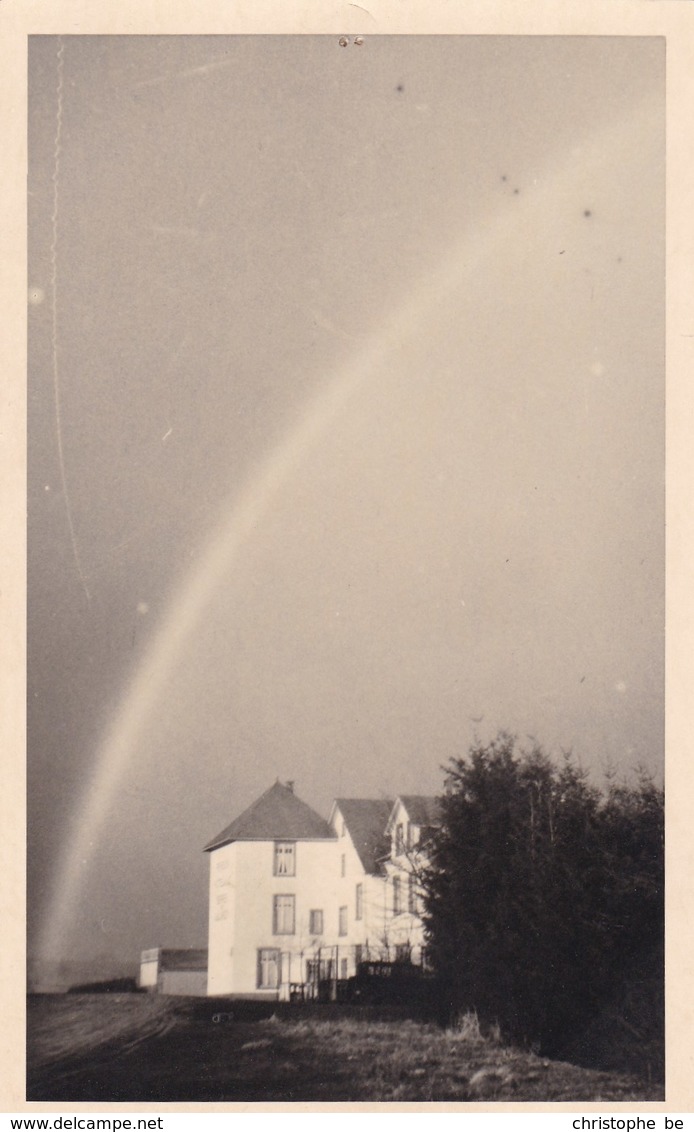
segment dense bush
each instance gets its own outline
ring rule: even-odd
[[[650,964],[656,984],[662,985],[662,945],[663,923],[663,796],[649,777],[642,775],[634,787],[612,784],[601,793],[569,757],[559,766],[537,749],[518,752],[513,738],[502,734],[488,746],[474,745],[467,758],[453,760],[448,766],[440,827],[431,834],[431,862],[426,879],[426,920],[432,962],[439,980],[444,1011],[449,1019],[471,1008],[488,1024],[498,1024],[504,1037],[556,1055],[603,1014],[632,971]],[[649,1038],[662,1041],[662,1011],[656,1007]]]

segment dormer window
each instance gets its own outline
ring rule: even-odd
[[[296,846],[294,842],[278,842],[274,843],[274,876],[294,876],[296,873]]]
[[[404,828],[402,823],[398,823],[396,826],[395,835],[395,851],[396,855],[403,853],[405,848],[404,841]]]

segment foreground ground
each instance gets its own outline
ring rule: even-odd
[[[326,1008],[279,1008],[275,1011],[253,1004],[140,995],[30,996],[28,1010],[28,1062],[27,1099],[39,1101],[336,1101],[630,1101],[663,1100],[662,1085],[539,1058],[529,1053],[503,1048],[479,1036],[473,1024],[448,1032],[432,1024],[402,1019],[376,1020],[371,1016]]]

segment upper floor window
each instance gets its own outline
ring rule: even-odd
[[[295,932],[295,896],[288,894],[280,894],[273,897],[273,934],[280,934],[293,935]]]
[[[309,933],[312,935],[323,935],[323,909],[312,909],[309,914]]]
[[[341,875],[343,878],[346,874],[346,855],[342,853],[341,858]]]
[[[406,842],[408,850],[413,849],[416,843],[416,826],[411,822],[407,822],[407,833]]]
[[[279,876],[294,876],[296,873],[296,846],[294,842],[281,842],[279,841],[274,843],[274,875]]]
[[[355,899],[355,920],[361,920],[363,915],[363,885],[359,882],[356,886]]]
[[[402,911],[401,890],[401,880],[399,876],[395,876],[393,879],[393,913],[396,915]]]
[[[417,914],[419,911],[419,905],[415,874],[410,873],[408,880],[408,911],[413,914]]]
[[[395,853],[399,854],[403,853],[405,847],[404,844],[404,828],[402,823],[398,823],[396,826],[395,837]]]
[[[348,909],[346,905],[339,908],[339,936],[346,936],[348,929]]]

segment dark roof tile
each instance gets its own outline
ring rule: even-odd
[[[423,828],[435,828],[441,824],[441,807],[440,798],[433,796],[414,795],[412,796],[400,795],[399,800],[406,810],[411,823]]]
[[[205,846],[204,851],[210,851],[234,841],[243,840],[310,840],[335,839],[334,832],[325,820],[294,794],[292,787],[283,784],[278,781]]]
[[[341,813],[366,873],[371,874],[380,874],[383,870],[383,860],[388,855],[389,844],[385,831],[388,818],[393,806],[393,801],[386,799],[340,799],[335,800],[335,805]]]

